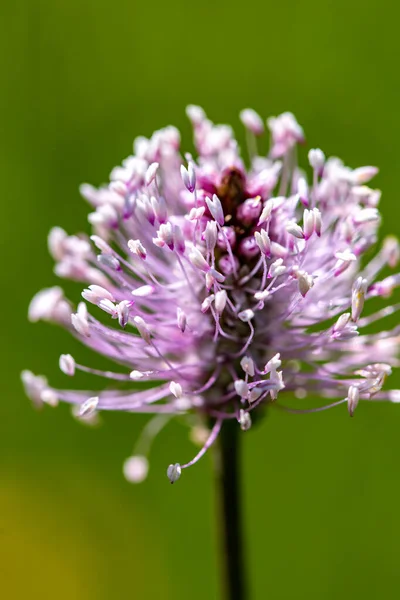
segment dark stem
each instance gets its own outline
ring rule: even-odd
[[[245,589],[245,577],[243,559],[244,552],[242,535],[241,512],[240,464],[239,455],[240,428],[235,419],[224,422],[219,436],[216,453],[217,491],[220,511],[219,518],[221,533],[221,546],[224,596],[225,600],[248,600]]]

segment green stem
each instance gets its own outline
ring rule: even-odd
[[[243,557],[244,552],[242,535],[241,512],[240,466],[239,455],[240,428],[235,419],[224,423],[218,439],[216,467],[220,514],[219,519],[221,530],[221,544],[224,597],[228,600],[248,600],[246,593]]]

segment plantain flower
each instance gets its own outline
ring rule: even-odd
[[[172,126],[155,132],[150,139],[139,137],[134,142],[134,153],[111,171],[109,184],[97,189],[85,183],[80,192],[92,208],[88,218],[92,228],[92,237],[68,235],[62,228],[52,228],[48,241],[57,276],[83,282],[82,298],[76,306],[68,300],[59,286],[39,291],[29,306],[29,320],[56,322],[94,351],[117,366],[108,372],[81,364],[69,354],[60,355],[59,366],[68,378],[84,371],[108,381],[88,391],[52,388],[44,377],[23,371],[22,378],[26,391],[37,407],[62,401],[73,405],[76,417],[91,421],[99,411],[111,410],[154,414],[139,439],[134,454],[123,463],[126,479],[136,482],[146,478],[151,441],[172,416],[185,417],[192,428],[192,438],[202,446],[196,457],[184,464],[172,463],[166,471],[171,482],[177,481],[184,469],[198,461],[217,438],[225,420],[235,420],[243,431],[250,429],[253,414],[272,404],[292,412],[313,412],[344,404],[352,416],[360,401],[400,401],[400,390],[383,390],[386,378],[398,364],[399,327],[374,333],[368,327],[399,309],[386,300],[400,283],[400,274],[389,274],[380,280],[380,272],[397,267],[400,246],[395,238],[387,238],[378,252],[371,256],[370,249],[377,241],[380,192],[365,185],[378,173],[375,167],[348,168],[337,158],[326,158],[321,149],[310,149],[305,171],[297,164],[296,146],[305,142],[303,130],[290,112],[267,120],[272,144],[267,157],[257,154],[257,137],[264,134],[264,122],[251,108],[241,112],[249,146],[250,166],[246,167],[230,126],[213,124],[199,106],[189,106],[186,111],[193,126],[196,157],[180,152],[180,133]],[[321,400],[318,408],[287,407],[284,396],[294,394],[300,404],[308,396]],[[383,305],[366,312],[365,306],[372,297]]]

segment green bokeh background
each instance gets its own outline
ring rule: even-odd
[[[130,152],[133,138],[170,123],[177,125],[190,145],[190,134],[184,111],[186,103],[200,103],[215,121],[232,123],[243,138],[237,115],[241,107],[252,106],[265,116],[292,109],[305,129],[310,145],[341,156],[349,165],[376,164],[382,168],[377,183],[383,190],[383,232],[399,231],[400,108],[398,5],[394,0],[273,2],[263,0],[139,2],[132,0],[5,0],[0,6],[0,107],[1,247],[2,265],[0,447],[0,597],[9,600],[109,600],[130,598],[219,599],[212,473],[209,457],[187,472],[177,486],[169,486],[164,475],[166,464],[191,458],[193,449],[183,428],[174,423],[159,436],[153,450],[149,480],[141,486],[131,486],[122,478],[121,465],[146,419],[132,415],[107,414],[102,427],[93,431],[76,423],[65,408],[35,413],[20,388],[19,373],[23,367],[47,374],[56,385],[66,384],[58,369],[58,354],[67,351],[94,366],[97,359],[58,329],[45,324],[30,325],[26,320],[27,303],[37,289],[57,283],[46,247],[46,234],[55,223],[70,231],[87,230],[87,207],[77,194],[80,181],[105,182],[111,168]],[[343,408],[309,416],[291,416],[274,411],[264,423],[244,437],[244,489],[247,530],[247,550],[254,600],[306,598],[312,600],[399,598],[400,479],[400,408],[394,405],[362,404],[352,420]],[[78,298],[79,286],[67,288]],[[390,382],[399,386],[397,373]]]

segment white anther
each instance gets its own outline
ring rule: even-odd
[[[189,192],[193,193],[195,189],[196,185],[196,175],[193,161],[189,159],[188,165],[188,169],[185,168],[184,165],[181,165],[180,170],[182,179],[185,186]]]
[[[62,319],[70,314],[70,309],[66,300],[65,301],[63,290],[58,285],[53,287],[44,289],[35,294],[29,305],[28,312],[28,318],[30,322],[36,322],[40,320],[51,321],[56,321]]]
[[[212,199],[206,197],[206,203],[209,210],[214,219],[222,226],[224,223],[224,215],[222,205],[217,195],[214,194]]]
[[[97,207],[95,212],[93,212],[88,215],[88,219],[89,223],[95,226],[100,225],[98,226],[112,227],[116,226],[118,222],[118,213],[114,207],[109,204],[104,204]]]
[[[201,311],[204,313],[208,311],[215,298],[214,294],[211,294],[204,299],[201,305]]]
[[[348,388],[347,403],[348,409],[350,416],[353,416],[356,408],[358,404],[360,396],[358,387],[353,385]]]
[[[186,114],[192,123],[197,126],[203,123],[206,118],[206,115],[204,111],[200,106],[194,105],[188,105],[186,108]]]
[[[364,378],[374,378],[379,377],[383,374],[386,376],[391,375],[392,371],[391,366],[385,363],[374,363],[368,365],[362,369],[354,372]]]
[[[204,206],[200,207],[194,207],[190,210],[189,215],[186,215],[186,219],[190,221],[195,222],[201,219],[204,214],[205,210]]]
[[[216,245],[218,233],[217,235],[217,226],[215,222],[216,221],[208,221],[207,226],[206,224],[205,235],[204,233],[206,245],[208,251],[211,252],[213,251]]]
[[[206,272],[210,270],[210,266],[209,265],[199,250],[195,247],[193,247],[189,255],[189,259],[193,265],[194,266],[199,269],[205,272]]]
[[[140,483],[145,480],[148,474],[149,466],[148,460],[145,456],[135,455],[137,456],[132,456],[125,460],[123,467],[123,472],[124,476],[128,482],[133,483]]]
[[[333,328],[334,333],[335,332],[340,332],[344,330],[350,321],[351,315],[350,313],[343,313],[338,319]]]
[[[304,234],[302,229],[298,224],[294,222],[291,222],[286,225],[286,231],[291,235],[299,239],[304,239]]]
[[[62,372],[69,376],[74,376],[75,372],[75,363],[76,365],[74,358],[69,354],[62,354],[60,357],[59,362],[59,366]]]
[[[377,167],[373,166],[363,166],[365,167],[360,167],[351,172],[351,179],[354,184],[360,185],[366,183],[376,176],[379,171]]]
[[[380,215],[378,209],[374,208],[364,208],[355,213],[353,217],[353,222],[357,225],[362,225],[367,223],[376,222],[380,221]]]
[[[177,310],[177,323],[179,328],[182,332],[183,333],[185,331],[187,323],[187,317],[180,307],[178,307]]]
[[[210,272],[207,272],[205,277],[206,285],[207,290],[209,290],[213,287],[215,283],[215,279]]]
[[[262,211],[257,224],[259,226],[266,222],[270,217],[273,209],[274,207],[274,203],[273,199],[269,199],[265,204],[265,205]]]
[[[182,472],[181,467],[179,463],[175,463],[168,466],[167,471],[167,476],[171,483],[172,484],[176,482],[180,477]]]
[[[313,209],[314,215],[314,230],[318,237],[322,236],[321,235],[322,225],[322,216],[320,211],[317,207]]]
[[[388,395],[389,401],[391,401],[393,403],[400,403],[400,390],[390,390],[388,391]]]
[[[238,421],[242,430],[242,431],[246,431],[250,429],[252,424],[250,413],[242,409],[240,409],[239,414],[239,419]]]
[[[150,344],[151,340],[151,336],[150,331],[146,323],[143,318],[139,316],[135,316],[133,320],[134,323],[141,337],[149,344]]]
[[[42,402],[50,406],[54,407],[58,406],[59,401],[57,396],[55,392],[53,390],[49,389],[45,389],[41,392],[40,397],[42,401]]]
[[[355,282],[353,286],[352,294],[351,315],[352,321],[356,322],[359,318],[363,309],[368,283],[366,279],[364,279],[360,276]]]
[[[99,308],[108,314],[115,320],[118,316],[118,312],[117,307],[114,303],[107,299],[106,299],[99,301],[98,306]]]
[[[43,401],[41,396],[44,390],[47,389],[48,383],[47,379],[43,376],[35,376],[32,372],[28,370],[24,370],[21,374],[21,378],[24,388],[26,394],[33,403],[37,408],[41,408]]]
[[[313,277],[303,270],[299,270],[295,273],[295,277],[296,277],[298,281],[298,285],[300,293],[303,297],[305,297],[309,290],[313,287],[314,283]]]
[[[357,259],[356,254],[352,253],[350,249],[346,248],[343,252],[336,252],[334,257],[342,261],[347,262],[347,261],[352,262],[356,261]]]
[[[101,254],[97,256],[97,261],[103,266],[104,266],[113,270],[120,270],[120,263],[117,258],[109,254]]]
[[[128,245],[129,250],[134,254],[138,256],[142,259],[146,259],[147,253],[146,249],[144,247],[140,241],[141,240],[129,240],[127,245]]]
[[[99,401],[99,397],[92,397],[83,402],[79,409],[78,416],[81,417],[87,417],[93,415],[97,408]]]
[[[100,236],[96,235],[92,235],[90,238],[93,243],[96,247],[98,249],[102,252],[106,254],[111,254],[112,250],[109,244],[103,240]]]
[[[286,273],[287,269],[287,268],[283,263],[283,259],[279,258],[271,264],[268,273],[268,278],[274,278]]]
[[[216,281],[220,283],[224,282],[225,280],[225,276],[223,275],[218,271],[217,271],[213,268],[211,268],[209,272],[210,274],[214,279]]]
[[[134,380],[135,381],[139,380],[145,377],[147,377],[153,374],[153,371],[144,371],[132,370],[129,375],[130,379]]]
[[[311,149],[308,154],[308,159],[310,164],[313,169],[319,170],[324,166],[325,162],[325,156],[321,149]]]
[[[260,232],[255,232],[254,236],[256,242],[262,253],[268,256],[270,256],[271,252],[271,242],[269,237],[267,233],[263,228]]]
[[[227,292],[224,290],[219,290],[215,295],[215,306],[216,312],[220,315],[221,315],[225,308],[227,300]]]
[[[48,237],[48,245],[49,251],[52,257],[57,261],[63,260],[65,253],[65,241],[68,237],[67,233],[63,229],[59,227],[53,227],[50,231]]]
[[[137,288],[131,292],[132,295],[136,297],[146,297],[154,293],[155,289],[154,286],[150,285],[144,285]]]
[[[238,395],[242,398],[247,398],[247,397],[249,393],[249,388],[247,383],[243,380],[236,380],[234,383],[235,390]]]
[[[162,223],[157,233],[157,238],[153,238],[153,242],[157,247],[162,247],[166,244],[170,249],[173,249],[173,232],[171,222]]]
[[[382,251],[388,262],[388,264],[391,268],[395,268],[399,262],[400,256],[400,247],[399,242],[397,238],[393,236],[388,236],[384,241]]]
[[[251,321],[254,317],[254,312],[250,309],[246,309],[237,314],[239,318],[242,322],[247,322]]]
[[[278,396],[278,392],[285,388],[285,385],[283,381],[283,375],[282,371],[272,370],[270,374],[270,379],[272,383],[273,381],[274,387],[274,388],[270,390],[270,393],[271,399],[276,400]]]
[[[71,322],[77,332],[82,335],[86,337],[90,337],[90,329],[89,325],[87,308],[85,303],[81,302],[78,306],[77,313],[71,314]]]
[[[251,377],[253,377],[255,373],[254,362],[250,357],[246,356],[244,356],[241,361],[240,364],[243,371]]]
[[[122,181],[118,180],[119,181],[113,181],[109,184],[108,189],[113,192],[123,197],[127,194],[128,189],[126,184]]]
[[[277,353],[267,362],[264,368],[263,374],[266,374],[270,372],[275,371],[281,367],[282,363],[281,359],[280,358],[280,353]]]
[[[125,300],[120,302],[117,306],[117,313],[119,324],[122,328],[125,328],[129,320],[129,316],[132,305],[132,302],[128,301],[129,300]]]
[[[264,125],[263,121],[256,111],[250,108],[240,111],[240,119],[245,127],[253,133],[258,136],[264,134]]]
[[[168,215],[166,203],[163,197],[159,196],[158,199],[153,196],[151,199],[151,204],[155,216],[158,220],[160,224],[165,224],[167,221]]]
[[[148,187],[154,180],[155,180],[159,166],[159,162],[153,162],[148,168],[146,172],[145,178],[145,182]]]
[[[262,393],[262,389],[255,387],[253,388],[252,388],[249,394],[248,399],[250,403],[254,402],[260,397]]]
[[[173,381],[170,384],[169,388],[171,393],[177,398],[181,398],[183,393],[182,388],[180,384]]]
[[[188,171],[184,165],[181,165],[180,168],[180,172],[182,180],[184,185],[188,190],[192,192],[194,190],[190,190],[190,184],[189,175]]]
[[[310,238],[314,232],[315,228],[315,218],[314,211],[312,210],[305,209],[303,215],[303,224],[304,236],[307,241]]]
[[[84,299],[91,303],[95,304],[99,304],[103,300],[107,300],[111,302],[115,302],[115,298],[109,291],[102,287],[98,285],[90,285],[87,289],[83,290],[82,294],[81,294]]]
[[[338,260],[334,267],[334,272],[335,276],[337,276],[344,272],[351,264],[353,262],[357,261],[357,256],[347,248],[343,252],[339,252],[335,253],[335,256]]]
[[[400,274],[392,275],[380,281],[375,283],[373,287],[374,291],[379,295],[383,297],[389,297],[393,294],[394,289],[400,285]]]
[[[288,254],[289,253],[288,248],[287,248],[276,242],[271,241],[271,253],[274,257],[281,258],[285,258]]]
[[[262,301],[264,301],[269,298],[270,294],[271,295],[269,291],[267,290],[262,290],[264,291],[259,291],[254,294],[254,298],[257,300]]]

